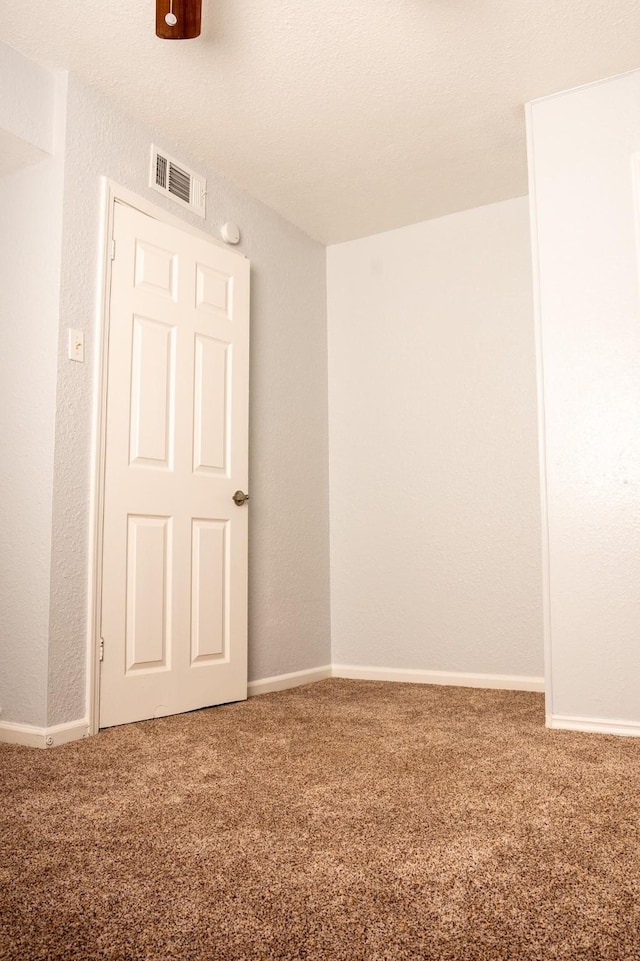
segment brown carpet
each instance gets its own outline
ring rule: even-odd
[[[0,959],[104,959],[128,961],[238,961],[248,959],[354,961],[540,959],[640,959],[640,740],[546,731],[541,695],[371,682],[331,680],[235,705],[113,729],[90,739],[48,751],[1,745]]]

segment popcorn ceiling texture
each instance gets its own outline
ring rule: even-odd
[[[94,369],[97,257],[100,206],[99,177],[103,174],[200,228],[216,234],[227,219],[239,223],[242,234],[240,248],[252,262],[250,458],[249,679],[311,668],[330,661],[328,555],[328,508],[325,263],[325,249],[211,170],[203,170],[208,179],[207,223],[148,189],[147,182],[151,141],[188,164],[197,165],[185,150],[159,139],[155,132],[139,125],[70,76],[67,131],[60,333],[59,337],[48,692],[48,725],[63,723],[84,716],[86,683],[87,581],[91,415]],[[68,362],[66,327],[85,329],[85,365]]]
[[[394,0],[318,0],[310,5],[291,0],[221,0],[205,4],[202,37],[184,44],[155,39],[152,3],[106,4],[99,0],[84,0],[79,17],[77,0],[4,2],[1,33],[6,42],[48,66],[72,70],[164,137],[189,146],[189,150],[312,235],[329,244],[524,194],[527,183],[523,104],[535,98],[639,66],[640,8],[636,0],[567,0],[538,3],[527,0],[485,0],[481,3],[436,0],[398,3]]]

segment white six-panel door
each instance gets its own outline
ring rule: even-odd
[[[233,492],[248,490],[249,263],[243,256],[152,218],[122,203],[114,204],[115,256],[112,273],[108,350],[101,635],[104,643],[100,687],[100,727],[181,712],[247,697],[247,565],[248,505],[235,506]]]

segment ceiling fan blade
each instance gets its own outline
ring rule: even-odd
[[[201,12],[202,0],[156,0],[156,35],[162,39],[192,39],[198,37],[201,31]]]

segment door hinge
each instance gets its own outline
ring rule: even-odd
[[[99,656],[99,662],[103,662],[104,658],[104,639],[100,637]]]
[[[111,250],[111,261],[115,260],[116,250],[116,243],[115,239],[112,239]]]

